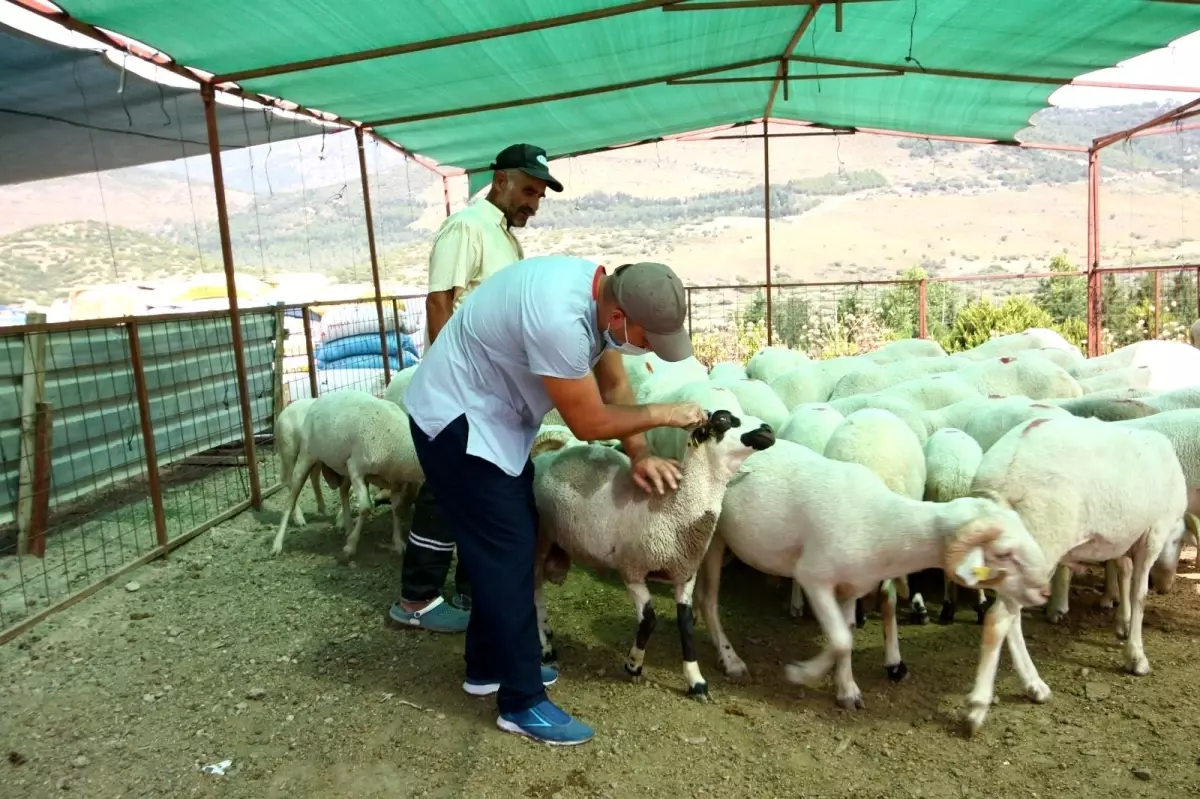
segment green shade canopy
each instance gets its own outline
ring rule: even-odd
[[[601,0],[475,0],[471,2],[304,0],[208,0],[200,4],[155,0],[58,0],[77,19],[125,35],[165,52],[181,63],[236,80],[244,88],[373,125],[381,135],[441,163],[469,169],[485,167],[503,146],[524,141],[536,143],[555,157],[764,116],[781,59],[790,55],[787,94],[779,88],[770,116],[834,126],[883,128],[907,132],[1012,140],[1061,83],[1166,44],[1200,27],[1200,5],[1153,0],[845,0],[842,32],[837,32],[835,3],[821,3],[793,49],[788,49],[813,5],[774,0],[770,6],[665,12],[664,6],[707,5],[711,0],[676,2],[605,2]],[[240,73],[407,44],[409,52],[257,75]],[[469,41],[465,35],[564,17],[576,21]],[[1059,79],[1051,84],[1002,80],[999,76]],[[923,71],[970,71],[975,77],[935,75]],[[881,72],[880,65],[909,71],[898,75]],[[696,83],[729,77],[753,80]]]

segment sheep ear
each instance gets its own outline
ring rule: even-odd
[[[986,566],[982,547],[973,547],[960,559],[953,571],[955,581],[969,588],[976,588],[980,582],[987,580],[991,577],[991,569]]]
[[[957,582],[967,587],[983,587],[1003,581],[1003,571],[989,569],[986,565],[982,548],[1001,535],[1001,529],[976,520],[964,524],[947,543],[943,555],[943,571],[951,576]]]
[[[1013,509],[1008,500],[997,492],[991,489],[979,489],[971,492],[970,496],[974,498],[980,498],[992,501],[1004,508],[1009,509]]]

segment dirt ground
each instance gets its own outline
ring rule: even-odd
[[[650,644],[644,683],[630,684],[620,667],[637,625],[620,583],[578,570],[548,597],[563,676],[551,696],[597,728],[596,740],[582,747],[554,749],[496,731],[494,702],[462,694],[462,638],[386,628],[382,620],[398,586],[398,557],[379,548],[391,539],[387,508],[379,508],[362,540],[358,564],[340,567],[333,558],[341,543],[304,492],[308,527],[290,532],[278,561],[267,554],[283,498],[276,493],[260,515],[246,512],[0,648],[0,783],[8,797],[535,797],[879,797],[1200,796],[1200,580],[1181,578],[1170,596],[1151,596],[1146,615],[1146,647],[1154,672],[1143,679],[1123,674],[1120,644],[1111,633],[1111,613],[1097,608],[1098,576],[1076,578],[1069,624],[1051,628],[1039,608],[1025,624],[1030,652],[1054,695],[1045,707],[1025,701],[1005,654],[998,684],[998,702],[978,736],[964,739],[956,719],[973,678],[981,629],[965,606],[954,625],[902,626],[902,649],[911,673],[905,683],[890,684],[883,673],[881,623],[875,614],[856,635],[855,670],[867,707],[854,713],[837,710],[830,690],[803,690],[782,680],[783,663],[812,655],[821,642],[814,621],[788,618],[786,585],[775,586],[736,563],[727,568],[724,609],[727,629],[754,676],[744,685],[723,676],[702,623],[697,644],[715,702],[705,705],[685,698],[671,596],[655,590],[661,623]],[[231,759],[224,776],[202,773],[200,766]]]

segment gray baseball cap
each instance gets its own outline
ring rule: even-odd
[[[631,322],[644,328],[650,349],[664,361],[677,362],[693,356],[692,340],[686,329],[687,309],[686,292],[681,280],[667,265],[651,262],[640,262],[619,266],[608,279],[618,306]]]

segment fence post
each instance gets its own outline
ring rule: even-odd
[[[689,335],[689,339],[693,336],[692,318],[692,290],[690,286],[685,289],[685,293],[687,312],[687,327]]]
[[[152,418],[140,341],[139,327],[136,318],[131,317],[126,324],[132,368],[144,449],[146,469],[156,535],[159,546],[165,547],[168,540]]]
[[[928,338],[928,333],[927,318],[928,314],[927,289],[928,279],[922,278],[918,284],[918,337],[922,339]]]
[[[319,384],[315,360],[315,355],[311,322],[311,306],[304,304],[302,317],[310,386],[310,396],[314,399],[318,397],[318,388]]]
[[[766,275],[765,293],[766,339],[767,346],[773,345],[773,328],[774,324],[773,313],[772,280],[771,215],[770,160],[768,121],[764,117],[763,124],[764,191],[764,219]]]
[[[29,532],[33,513],[35,492],[34,477],[37,448],[36,421],[37,407],[44,402],[46,333],[42,330],[25,333],[23,345],[23,361],[20,406],[20,442],[19,446],[17,519],[18,525],[18,555],[29,554]],[[45,325],[46,314],[34,312],[26,315],[26,323],[30,325]]]
[[[381,283],[374,230],[364,143],[364,136],[362,127],[355,127],[355,132],[360,168],[361,185],[363,196],[367,235],[378,324],[385,386],[390,382],[391,377],[389,348],[382,299]],[[399,331],[395,330],[397,341],[399,350]]]
[[[35,409],[35,446],[32,485],[32,507],[28,530],[30,553],[40,558],[45,558],[45,537],[48,525],[50,494],[52,484],[51,477],[52,455],[52,407],[49,403],[38,402]]]
[[[1151,338],[1155,339],[1159,338],[1160,326],[1161,283],[1161,272],[1156,269],[1153,273],[1153,326]]]
[[[275,341],[276,345],[274,363],[272,431],[274,432],[280,414],[286,403],[286,399],[284,395],[284,381],[283,374],[286,333],[284,324],[285,316],[285,305],[281,302],[277,304],[275,319]]]

